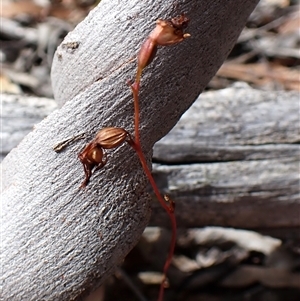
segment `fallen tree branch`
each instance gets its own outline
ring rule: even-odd
[[[187,227],[200,227],[211,225],[227,226],[259,230],[276,235],[277,230],[286,228],[286,238],[291,234],[291,227],[296,229],[300,227],[299,212],[300,208],[299,195],[299,143],[300,139],[298,124],[299,93],[295,91],[291,92],[276,92],[255,90],[244,84],[237,83],[234,87],[212,92],[203,93],[169,134],[156,144],[154,150],[154,158],[155,162],[154,175],[161,191],[169,194],[176,202],[178,226]],[[151,222],[155,225],[166,226],[166,217],[154,201],[153,205],[154,211]],[[282,236],[283,231],[279,231],[278,235]]]

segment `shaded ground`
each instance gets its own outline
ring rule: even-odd
[[[64,36],[75,27],[93,7],[97,1],[93,0],[63,0],[45,1],[43,6],[35,4],[34,0],[20,0],[16,2],[12,0],[3,0],[2,6],[0,40],[1,38],[0,57],[2,65],[0,81],[1,85],[1,92],[16,93],[27,93],[40,96],[53,97],[49,78],[49,74],[54,53]],[[299,13],[299,5],[297,1],[277,0],[263,0],[250,17],[246,27],[239,38],[228,59],[207,87],[211,89],[218,89],[226,87],[236,80],[245,81],[256,87],[275,90],[300,90],[299,68],[300,58],[299,46],[300,42],[299,31],[300,18]]]

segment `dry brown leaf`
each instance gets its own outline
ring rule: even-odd
[[[290,15],[282,25],[278,27],[278,32],[282,34],[287,34],[296,32],[300,30],[300,16],[298,11],[297,13],[293,14]]]
[[[0,15],[1,17],[10,18],[14,18],[19,15],[22,14],[26,14],[30,15],[36,19],[40,17],[44,8],[38,5],[31,0],[19,0],[21,1],[13,2],[9,1],[9,2],[2,3],[2,8],[0,11]]]
[[[22,91],[20,87],[16,84],[11,81],[8,77],[3,74],[0,74],[0,93],[20,94],[22,93]]]
[[[31,16],[34,20],[43,20],[45,17],[50,16],[56,17],[63,20],[66,20],[72,23],[77,23],[81,21],[87,14],[89,10],[88,8],[82,8],[78,6],[75,0],[54,1],[48,2],[50,3],[45,2],[45,5],[41,5],[37,4],[34,0],[20,0],[16,2],[8,1],[2,4],[2,9],[0,12],[0,16],[6,18],[15,18],[21,15],[27,15]]]
[[[222,77],[243,81],[253,84],[257,86],[261,87],[272,84],[276,85],[280,84],[284,89],[289,90],[295,90],[300,91],[300,72],[296,70],[287,67],[269,64],[264,63],[248,64],[239,64],[227,62],[228,63],[223,64],[217,73],[217,76]]]

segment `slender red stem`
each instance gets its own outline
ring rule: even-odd
[[[131,87],[134,99],[134,124],[135,140],[135,144],[141,149],[140,145],[139,128],[139,100],[138,96],[140,84],[139,85],[139,81],[136,81],[133,85],[129,86]]]
[[[171,263],[172,258],[174,253],[176,241],[176,232],[177,228],[176,219],[174,212],[174,205],[172,201],[167,203],[160,193],[150,170],[148,167],[144,154],[141,147],[139,133],[139,97],[138,97],[140,85],[140,74],[138,74],[135,83],[129,87],[131,87],[134,99],[134,118],[135,138],[134,140],[130,140],[129,143],[137,153],[143,169],[152,187],[157,198],[161,205],[167,213],[171,221],[172,229],[172,234],[170,246],[168,254],[163,270],[163,279],[161,283],[159,292],[158,301],[163,301],[164,289],[166,287],[166,283],[167,273]]]

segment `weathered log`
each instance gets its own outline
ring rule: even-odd
[[[154,173],[162,190],[172,194],[177,204],[178,219],[182,227],[197,227],[209,224],[254,229],[274,235],[287,238],[299,237],[299,231],[292,232],[298,225],[300,210],[298,200],[299,187],[297,183],[299,176],[298,162],[300,151],[297,123],[298,115],[297,108],[299,100],[297,92],[268,92],[251,89],[247,84],[238,83],[232,87],[219,91],[203,93],[186,113],[172,131],[154,146],[154,160],[161,163],[154,165]],[[2,95],[3,103],[2,117],[5,125],[2,131],[4,151],[9,151],[13,143],[19,142],[25,131],[29,132],[32,127],[56,107],[53,100],[21,97],[9,95]],[[154,213],[152,223],[156,225],[168,225],[168,219]],[[160,211],[160,208],[153,202],[154,209]],[[13,120],[21,120],[22,124]]]
[[[39,123],[43,119],[47,117],[51,113],[58,107],[54,100],[45,98],[36,97],[20,95],[1,94],[1,102],[2,106],[1,115],[1,140],[2,138],[0,156],[1,160],[15,147],[19,144],[24,137],[33,130],[35,124]]]
[[[203,93],[168,135],[159,141],[154,147],[154,159],[157,163],[154,169],[154,174],[161,190],[166,192],[176,201],[177,217],[180,225],[187,227],[199,227],[207,225],[216,225],[255,229],[263,231],[279,228],[295,228],[300,226],[300,202],[299,173],[300,140],[299,127],[299,92],[275,92],[254,90],[245,84],[239,84],[234,87],[214,92]],[[151,222],[156,225],[167,225],[166,217],[154,202],[154,210]]]
[[[78,188],[83,178],[82,168],[78,162],[77,155],[88,140],[73,143],[63,152],[55,153],[51,147],[59,141],[84,131],[93,135],[103,126],[117,126],[132,130],[133,109],[131,92],[125,81],[134,78],[136,65],[135,58],[141,43],[152,29],[155,19],[173,16],[180,9],[191,18],[189,31],[193,37],[178,46],[160,49],[155,60],[148,68],[142,80],[141,103],[141,133],[144,150],[149,160],[153,144],[170,130],[207,84],[227,56],[258,0],[226,2],[220,0],[210,1],[178,1],[175,8],[172,1],[143,2],[135,0],[127,3],[115,0],[103,0],[64,40],[56,53],[52,70],[52,79],[55,99],[65,105],[42,121],[3,161],[2,224],[1,230],[2,240],[1,256],[2,264],[2,297],[7,300],[74,300],[101,284],[113,271],[139,239],[150,217],[149,198],[145,192],[146,179],[132,150],[126,145],[113,152],[106,167],[94,176],[89,186],[84,191]]]

